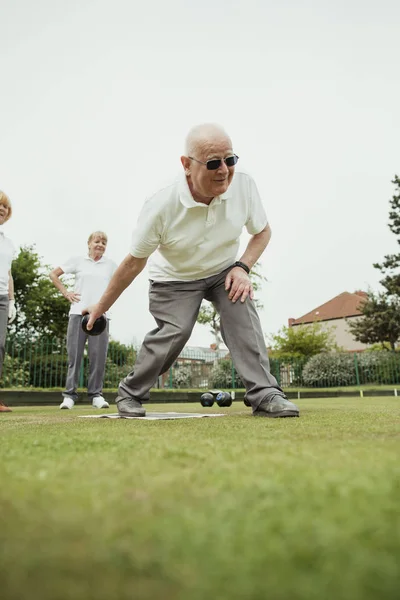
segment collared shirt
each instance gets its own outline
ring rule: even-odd
[[[11,268],[11,263],[15,256],[16,251],[13,242],[9,238],[5,236],[3,232],[0,232],[0,295],[8,295],[9,291],[9,272]]]
[[[137,227],[133,233],[130,253],[137,258],[151,257],[149,261],[149,278],[158,281],[186,281],[202,279],[217,274],[235,262],[239,248],[240,236],[245,226],[250,235],[258,234],[265,228],[268,222],[256,185],[250,176],[241,172],[236,172],[228,189],[224,194],[214,198],[208,206],[195,201],[192,196],[184,173],[167,187],[157,192],[146,201],[139,216]]]
[[[81,314],[83,309],[99,301],[114,273],[117,267],[115,262],[103,256],[97,262],[88,256],[72,257],[60,266],[64,273],[69,274],[75,274],[75,279],[74,292],[81,294],[80,302],[72,303],[69,314]]]

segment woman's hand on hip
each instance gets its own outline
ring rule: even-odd
[[[76,303],[80,301],[81,297],[81,294],[73,292],[67,292],[67,293],[65,296],[65,297],[68,301],[72,303]]]

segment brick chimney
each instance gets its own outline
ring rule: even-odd
[[[292,326],[295,321],[295,319],[293,318],[289,318],[288,321],[288,326],[289,328],[292,327]]]

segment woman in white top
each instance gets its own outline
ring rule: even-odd
[[[1,376],[5,353],[5,346],[7,327],[7,323],[12,323],[16,316],[13,279],[11,273],[11,264],[15,254],[15,248],[11,240],[5,236],[0,230],[0,376]],[[10,201],[6,194],[0,190],[0,226],[9,220],[12,214],[12,209]],[[11,412],[11,409],[7,407],[4,403],[0,401],[0,413],[5,412]]]
[[[67,334],[68,370],[65,390],[63,394],[63,401],[60,406],[61,409],[71,409],[78,397],[77,390],[84,348],[88,338],[89,373],[88,382],[88,396],[95,408],[109,408],[109,405],[102,396],[102,392],[109,336],[109,319],[107,319],[107,326],[103,333],[97,336],[88,336],[82,329],[81,324],[83,308],[98,302],[117,267],[116,263],[104,256],[108,240],[105,232],[95,231],[88,238],[88,256],[76,256],[69,259],[62,265],[51,271],[50,276],[53,283],[71,304]],[[68,291],[59,278],[64,274],[75,274],[75,282],[74,291]]]

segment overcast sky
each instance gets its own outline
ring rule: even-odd
[[[109,236],[108,256],[119,263],[129,251],[131,233],[145,197],[179,174],[184,138],[189,127],[208,120],[222,124],[231,136],[242,166],[254,177],[263,197],[274,236],[261,262],[268,281],[260,296],[266,308],[260,314],[265,334],[277,331],[291,317],[298,317],[342,292],[377,287],[380,275],[371,264],[399,248],[387,225],[393,175],[399,173],[400,107],[400,3],[396,0],[239,0],[221,1],[167,0],[0,0],[0,186],[11,198],[15,215],[3,230],[18,245],[34,243],[46,262],[56,267],[72,255],[86,253],[89,232],[102,228]],[[139,341],[155,324],[148,311],[146,271],[116,302],[111,334],[122,342]],[[213,340],[206,327],[197,325],[189,344],[209,345]]]

